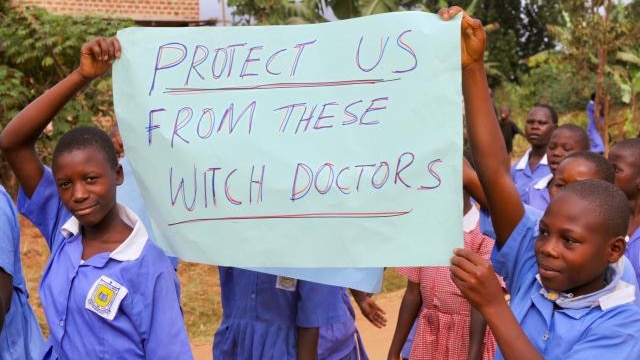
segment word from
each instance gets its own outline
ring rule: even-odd
[[[190,140],[183,130],[196,118],[195,129],[196,136],[201,139],[207,139],[215,133],[222,133],[224,129],[228,129],[228,134],[232,134],[241,121],[245,119],[247,133],[251,134],[253,127],[253,122],[256,105],[256,101],[252,101],[236,115],[236,108],[233,102],[225,109],[216,126],[216,111],[212,108],[203,108],[197,115],[191,107],[184,107],[179,109],[173,121],[173,127],[171,136],[170,147],[173,148],[176,140],[178,139],[184,143],[189,144]],[[145,128],[148,139],[148,145],[151,146],[153,141],[153,133],[161,128],[161,125],[154,120],[168,110],[164,108],[150,110],[148,118],[148,124]]]

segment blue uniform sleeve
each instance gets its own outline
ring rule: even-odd
[[[57,233],[64,224],[71,216],[60,200],[54,178],[50,169],[45,167],[43,175],[35,191],[29,199],[20,187],[18,198],[18,210],[38,228],[45,239],[50,249],[53,250],[56,245],[55,242]]]
[[[159,359],[193,359],[189,341],[180,304],[178,282],[174,271],[167,262],[163,270],[159,272],[145,284],[145,290],[139,293],[135,300],[139,306],[139,314],[137,318],[140,324],[145,352],[145,358],[150,360]],[[146,264],[150,267],[155,264]]]
[[[342,300],[342,294],[343,288],[329,285],[325,285],[306,281],[298,281],[298,291],[299,297],[297,307],[296,325],[300,327],[319,327],[345,321],[351,317]]]
[[[518,285],[522,283],[527,283],[531,276],[537,274],[537,264],[534,250],[534,246],[538,231],[538,223],[539,217],[536,217],[535,212],[530,211],[531,208],[525,206],[525,214],[510,236],[506,243],[500,249],[496,246],[492,249],[491,260],[492,264],[496,272],[504,278],[507,288],[511,293],[515,293],[519,291]]]
[[[626,307],[630,311],[620,312],[616,312],[610,316],[598,320],[589,327],[582,336],[581,340],[572,347],[571,351],[564,355],[562,359],[571,360],[594,359],[640,359],[640,312],[635,308]]]
[[[17,220],[16,212],[13,203],[11,199],[4,189],[0,185],[0,266],[5,272],[15,278],[16,274],[15,271],[21,269],[15,269],[15,254],[19,251],[18,247],[19,243],[19,226]]]

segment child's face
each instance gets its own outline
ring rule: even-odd
[[[591,163],[581,158],[570,158],[560,162],[556,170],[554,177],[548,189],[551,199],[553,199],[563,187],[579,180],[592,179],[599,179],[600,177],[595,166]]]
[[[549,142],[552,133],[555,127],[552,121],[550,112],[546,108],[536,107],[529,112],[525,125],[525,135],[529,143],[533,146],[546,146]]]
[[[62,153],[55,158],[53,164],[54,177],[56,182],[61,200],[66,208],[77,218],[82,226],[94,226],[102,222],[107,216],[115,214],[117,217],[117,210],[115,206],[116,192],[116,186],[123,182],[122,168],[118,166],[115,170],[110,164],[102,151],[94,147],[90,147]]]
[[[504,120],[504,119],[508,119],[510,115],[510,111],[509,108],[505,108],[503,107],[500,112],[500,118]]]
[[[618,260],[622,254],[613,245],[613,239],[609,239],[604,221],[597,210],[591,204],[571,193],[560,193],[551,202],[540,222],[540,232],[535,245],[535,250],[540,276],[542,283],[548,290],[572,293],[576,296],[587,294],[598,290],[604,287],[604,275],[609,264]]]
[[[629,199],[635,199],[639,196],[640,176],[640,170],[638,164],[638,162],[629,151],[618,150],[615,146],[610,151],[608,159],[613,164],[615,171],[615,185],[622,190]]]
[[[560,129],[553,132],[550,139],[547,149],[547,154],[548,164],[552,173],[554,174],[560,162],[568,155],[578,150],[582,150],[579,143],[579,139],[577,135],[569,131]]]

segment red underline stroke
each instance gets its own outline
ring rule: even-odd
[[[199,222],[218,221],[241,220],[261,220],[284,219],[298,219],[321,218],[371,218],[404,216],[413,210],[406,210],[404,211],[378,212],[317,212],[293,214],[274,214],[266,215],[244,216],[237,216],[193,219],[169,223],[168,226],[173,226],[182,225]]]
[[[172,95],[186,95],[196,93],[203,93],[227,91],[254,90],[279,89],[284,88],[332,87],[356,85],[374,85],[380,83],[396,81],[402,78],[395,78],[393,79],[371,79],[351,80],[324,82],[301,82],[279,83],[271,83],[255,85],[237,86],[210,88],[178,87],[165,88],[164,93]]]

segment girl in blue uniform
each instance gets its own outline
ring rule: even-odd
[[[179,287],[175,272],[163,252],[151,242],[139,218],[127,208],[116,203],[116,186],[122,183],[123,177],[114,148],[108,135],[99,129],[91,127],[75,128],[61,137],[54,151],[51,169],[44,167],[36,153],[35,142],[46,125],[75,93],[111,68],[111,64],[120,54],[120,46],[116,38],[93,40],[82,47],[79,68],[31,103],[10,122],[0,135],[0,145],[21,186],[18,203],[20,211],[40,229],[51,251],[40,285],[40,296],[50,330],[47,352],[44,357],[54,359],[192,359],[191,352],[179,303]]]
[[[31,360],[40,359],[45,344],[37,321],[28,301],[28,295],[25,281],[22,270],[20,258],[20,231],[16,209],[11,199],[4,188],[0,185],[0,333],[0,360]]]
[[[326,285],[242,269],[219,266],[223,314],[223,319],[214,337],[213,356],[214,360],[302,360],[306,359],[333,360],[348,360],[367,359],[354,326],[351,305],[347,306],[345,288]]]

